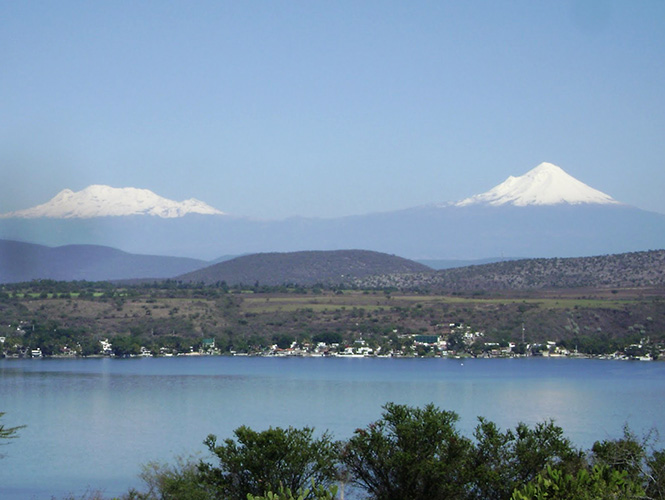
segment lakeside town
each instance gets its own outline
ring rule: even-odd
[[[656,289],[572,289],[492,293],[347,289],[338,287],[269,287],[259,284],[249,287],[206,286],[171,282],[125,286],[103,283],[39,281],[3,287],[0,297],[0,356],[7,358],[91,357],[102,356],[117,358],[196,355],[360,357],[463,357],[488,358],[541,357],[584,357],[636,360],[665,360],[665,297]]]
[[[81,345],[63,346],[58,353],[45,354],[40,346],[33,347],[7,343],[7,337],[0,337],[0,358],[45,358],[109,357],[115,358],[194,356],[252,356],[275,357],[333,357],[356,358],[398,358],[402,357],[423,358],[513,358],[525,357],[573,358],[652,361],[665,359],[665,344],[651,342],[649,338],[642,338],[640,342],[627,345],[624,349],[609,353],[598,354],[579,351],[576,346],[572,349],[567,347],[565,342],[548,341],[541,343],[507,342],[487,342],[483,331],[475,331],[465,324],[450,324],[448,335],[401,334],[396,336],[401,341],[399,347],[378,344],[374,339],[367,341],[361,337],[351,342],[293,342],[284,347],[276,343],[266,347],[243,350],[223,349],[218,346],[214,337],[201,339],[196,344],[180,350],[168,347],[150,348],[143,345],[135,345],[131,351],[113,346],[113,341],[106,338],[99,340],[99,351],[85,354]],[[18,333],[23,334],[27,333],[19,327]]]

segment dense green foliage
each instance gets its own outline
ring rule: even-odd
[[[211,491],[200,479],[198,469],[199,463],[193,459],[178,458],[175,465],[169,465],[153,462],[146,464],[139,476],[147,487],[146,491],[140,492],[136,490],[132,490],[125,496],[123,500],[207,500],[213,498]]]
[[[442,411],[429,404],[422,409],[392,404],[387,404],[383,419],[370,425],[365,429],[358,429],[346,445],[342,455],[342,461],[350,473],[353,483],[365,490],[373,498],[379,500],[397,500],[407,498],[463,498],[466,486],[471,480],[469,463],[472,441],[459,435],[454,425],[458,418],[454,412]]]
[[[474,434],[475,442],[461,435],[454,425],[458,418],[454,412],[442,411],[430,404],[422,409],[388,403],[382,419],[365,429],[359,429],[347,443],[342,459],[356,484],[369,493],[371,498],[379,500],[394,500],[403,498],[498,499],[508,499],[515,488],[532,481],[548,466],[555,466],[564,470],[579,470],[584,464],[584,458],[563,435],[563,431],[551,422],[538,424],[533,429],[522,423],[514,430],[501,432],[494,423],[481,419]]]
[[[472,469],[474,477],[472,498],[489,500],[507,498],[515,487],[533,481],[540,472],[550,465],[566,471],[578,470],[584,466],[584,459],[582,453],[574,448],[568,439],[564,437],[562,429],[550,422],[536,424],[533,428],[521,423],[513,430],[509,429],[503,432],[493,423],[481,418],[474,434],[477,443],[473,450]]]
[[[315,438],[311,428],[271,428],[265,431],[258,432],[244,426],[234,430],[235,439],[227,439],[220,445],[212,434],[205,441],[207,448],[218,460],[218,465],[202,462],[199,466],[199,480],[215,493],[216,497],[231,500],[244,500],[248,493],[258,496],[270,491],[276,492],[281,486],[292,492],[304,492],[310,483],[326,486],[331,485],[336,476],[337,466],[337,445],[327,433]],[[303,497],[307,499],[315,498],[315,490],[311,490]]]
[[[335,443],[328,434],[316,438],[311,429],[275,428],[260,433],[243,426],[235,431],[235,437],[219,444],[213,435],[204,441],[215,460],[183,460],[172,466],[149,464],[141,475],[147,487],[145,492],[130,491],[125,500],[245,500],[331,500],[338,497],[336,483],[341,486],[340,499],[346,483],[351,483],[361,495],[369,500],[541,500],[665,499],[665,452],[652,449],[651,435],[639,440],[627,430],[622,438],[595,443],[591,450],[585,452],[574,447],[553,422],[543,422],[532,427],[522,424],[503,432],[493,423],[481,418],[472,438],[463,436],[456,428],[458,417],[454,412],[441,410],[430,404],[421,409],[390,403],[385,406],[382,418],[358,430],[345,443]]]
[[[312,488],[302,489],[299,490],[294,493],[291,489],[280,486],[277,492],[268,492],[262,496],[257,496],[250,494],[247,495],[247,500],[305,500],[309,499],[314,500],[335,500],[337,492],[337,487],[333,485],[327,488],[312,483]]]
[[[594,466],[591,471],[584,469],[578,470],[576,476],[548,466],[546,470],[538,474],[533,481],[524,485],[515,491],[510,499],[515,500],[624,500],[650,498],[644,496],[644,492],[640,485],[628,479],[626,473],[615,470],[607,466]]]

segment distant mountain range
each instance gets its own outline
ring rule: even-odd
[[[432,271],[431,267],[399,257],[370,251],[353,250],[255,254],[231,258],[227,256],[212,262],[186,258],[130,254],[113,248],[91,245],[71,245],[54,248],[14,241],[0,240],[0,283],[14,283],[48,279],[63,281],[117,281],[174,279],[179,281],[212,284],[223,281],[230,285],[242,284],[253,285],[258,282],[264,285],[277,285],[288,284],[309,285],[318,283],[330,285],[372,275],[412,273]]]
[[[646,211],[626,205],[572,177],[555,165],[543,163],[520,177],[511,177],[491,190],[458,202],[426,205],[398,211],[327,219],[298,217],[283,220],[263,221],[229,215],[196,200],[177,202],[160,197],[147,190],[93,186],[77,193],[65,190],[44,205],[0,215],[0,238],[57,246],[73,244],[91,244],[107,246],[138,254],[173,255],[209,260],[225,254],[236,255],[265,252],[284,252],[360,248],[422,260],[475,260],[501,256],[524,257],[574,257],[665,248],[665,215]]]
[[[4,240],[0,240],[0,283],[26,282],[37,279],[49,279],[63,281],[85,280],[90,281],[100,281],[141,278],[168,278],[209,265],[206,261],[186,258],[129,254],[112,248],[92,245],[71,245],[53,248],[40,245]]]
[[[364,250],[314,251],[246,255],[215,263],[192,259],[130,254],[111,248],[87,245],[74,245],[54,248],[0,239],[0,283],[24,282],[37,279],[102,281],[111,280],[117,281],[174,279],[178,281],[211,284],[225,282],[229,285],[333,285],[356,286],[362,288],[436,289],[451,291],[486,291],[598,287],[634,288],[665,287],[665,250],[659,250],[577,258],[522,259],[436,270],[423,264],[392,255]]]
[[[369,251],[323,251],[257,254],[238,256],[226,255],[212,261],[175,257],[132,254],[108,247],[93,245],[71,245],[53,247],[0,239],[0,283],[14,283],[45,279],[64,281],[114,281],[176,279],[210,283],[225,281],[229,284],[253,284],[258,281],[264,284],[296,283],[300,284],[341,282],[342,278],[359,278],[374,274],[423,272],[439,269],[486,263],[485,261],[428,261],[419,263],[398,257]],[[487,259],[493,262],[499,259]]]

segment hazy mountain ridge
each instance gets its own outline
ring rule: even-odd
[[[336,251],[309,251],[282,253],[262,253],[243,256],[223,262],[177,277],[178,281],[201,282],[207,284],[212,284],[223,281],[230,285],[242,284],[253,285],[257,282],[262,285],[273,285],[296,284],[300,285],[327,284],[338,284],[352,279],[376,274],[422,272],[429,270],[427,266],[397,256],[363,250],[338,250]]]
[[[426,273],[403,275],[396,274],[370,277],[353,280],[353,285],[363,288],[392,287],[404,289],[429,288],[462,291],[532,290],[554,288],[628,288],[661,287],[665,286],[665,250],[647,251],[589,257],[568,258],[530,259],[509,261],[449,269]]]
[[[17,216],[0,218],[0,238],[57,246],[76,243],[108,246],[137,254],[162,254],[211,260],[223,255],[359,248],[416,259],[474,260],[503,255],[514,257],[572,257],[621,253],[665,247],[665,215],[646,211],[620,203],[608,196],[576,180],[554,165],[542,164],[523,176],[512,178],[488,192],[468,199],[475,202],[439,205],[433,204],[395,211],[324,219],[320,218],[297,217],[281,220],[262,220],[191,212],[182,217],[165,217],[134,215],[79,218],[22,218]]]
[[[623,253],[665,247],[665,215],[645,211],[623,205],[572,205],[524,207],[504,206],[495,207],[474,205],[465,207],[441,207],[429,206],[393,212],[329,219],[291,219],[280,221],[258,221],[228,217],[213,217],[195,214],[173,219],[138,216],[83,219],[0,219],[0,238],[57,246],[72,244],[92,244],[118,248],[128,253],[192,257],[208,261],[223,255],[238,255],[263,252],[281,252],[359,248],[397,255],[412,259],[454,259],[473,260],[502,255],[521,258],[536,257],[571,257]]]
[[[190,258],[130,254],[113,248],[91,245],[70,245],[58,247],[51,247],[14,241],[0,240],[0,283],[24,282],[39,279],[49,279],[63,281],[73,281],[77,280],[96,281],[142,278],[167,278],[205,266],[207,262]]]
[[[113,248],[90,245],[71,245],[54,248],[14,241],[0,240],[0,283],[22,282],[43,279],[65,281],[84,280],[88,281],[176,279],[180,281],[212,284],[224,281],[230,285],[285,285],[342,284],[363,288],[436,289],[456,291],[530,290],[564,288],[626,288],[665,287],[665,250],[658,250],[574,258],[543,258],[514,260],[436,270],[417,262],[393,255],[365,250],[312,251],[260,253],[240,256],[214,264],[202,260],[162,256],[129,254]]]

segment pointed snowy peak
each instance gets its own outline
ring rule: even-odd
[[[22,218],[87,218],[113,216],[148,215],[169,218],[181,217],[190,214],[223,215],[222,212],[196,199],[191,199],[180,202],[161,197],[147,189],[127,188],[117,188],[101,185],[93,185],[77,192],[67,189],[63,190],[48,202],[34,207],[4,214],[0,217],[7,218],[11,217]]]
[[[511,176],[504,182],[498,185],[489,191],[463,200],[454,204],[456,206],[482,205],[499,206],[503,205],[526,206],[532,205],[583,204],[621,204],[610,196],[602,192],[592,188],[571,176],[558,166],[550,163],[544,162],[520,177]]]

